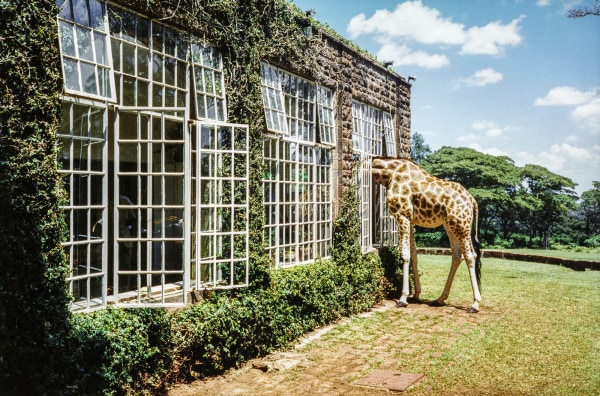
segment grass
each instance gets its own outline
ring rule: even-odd
[[[544,256],[575,260],[594,261],[600,261],[600,248],[580,248],[576,251],[572,250],[540,249],[484,249],[485,250],[497,250],[520,254]]]
[[[482,310],[479,314],[469,315],[457,307],[470,307],[472,297],[467,272],[463,264],[456,276],[447,307],[434,309],[423,305],[412,305],[405,309],[391,309],[361,318],[355,318],[347,324],[339,326],[318,341],[328,347],[338,348],[343,344],[362,351],[362,356],[371,369],[383,367],[424,374],[425,378],[408,391],[407,395],[600,395],[600,272],[594,271],[578,272],[559,266],[494,259],[485,259],[483,270],[483,294]],[[442,256],[420,256],[420,270],[422,274],[423,300],[432,300],[438,297],[443,287],[449,266],[449,258]]]

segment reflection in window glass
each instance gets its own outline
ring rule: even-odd
[[[263,186],[265,214],[264,236],[274,267],[287,266],[313,261],[318,258],[327,257],[331,254],[331,212],[332,208],[331,189],[331,150],[319,147],[267,138],[263,142],[264,169]]]
[[[202,119],[207,119],[219,121],[225,121],[226,115],[222,61],[220,53],[216,52],[211,48],[194,42],[191,46],[194,82],[193,86],[196,112],[196,117]]]
[[[109,60],[109,45],[106,27],[106,13],[105,2],[98,0],[57,0],[57,4],[61,9],[58,17],[59,29],[59,40],[63,64],[63,71],[65,83],[65,88],[68,93],[79,94],[95,98],[114,100],[114,84],[112,70]]]

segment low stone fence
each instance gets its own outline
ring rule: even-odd
[[[483,250],[483,257],[499,258],[503,259],[542,263],[560,265],[579,271],[590,270],[600,270],[600,261],[573,260],[532,254],[525,254],[509,252],[497,250]],[[418,254],[439,255],[450,255],[450,249],[444,248],[417,248]]]

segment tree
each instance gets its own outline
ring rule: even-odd
[[[594,0],[589,7],[585,6],[577,8],[570,9],[568,13],[568,18],[581,18],[590,15],[600,16],[600,0]]]
[[[541,166],[528,164],[523,167],[521,171],[521,175],[524,187],[530,195],[530,206],[525,209],[524,213],[523,223],[526,224],[529,231],[530,241],[536,234],[543,238],[545,248],[549,248],[549,238],[553,227],[557,226],[566,216],[570,209],[576,208],[576,194],[573,190],[576,184],[570,179],[553,173]]]
[[[419,132],[415,132],[411,138],[411,157],[415,163],[420,164],[426,159],[428,155],[432,152],[429,145],[425,144],[424,138]]]
[[[580,203],[577,211],[577,215],[581,220],[583,224],[583,234],[585,239],[596,238],[600,243],[600,181],[593,181],[593,188],[582,193]]]
[[[519,170],[509,157],[488,155],[469,148],[462,148],[442,147],[441,149],[429,155],[421,166],[431,174],[441,178],[458,182],[467,188],[478,202],[479,210],[479,218],[483,239],[493,242],[498,227],[502,229],[507,239],[516,220],[514,207],[520,201],[515,199],[520,181]]]

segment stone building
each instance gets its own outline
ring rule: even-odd
[[[58,21],[64,88],[59,160],[70,202],[64,207],[69,223],[69,238],[65,245],[71,267],[69,286],[74,297],[73,310],[93,310],[112,304],[119,306],[178,306],[188,303],[191,290],[244,287],[249,283],[249,251],[261,250],[276,268],[310,263],[331,256],[332,226],[345,187],[357,182],[360,197],[361,245],[364,252],[397,239],[394,222],[387,215],[381,187],[372,184],[369,158],[376,155],[408,157],[410,148],[410,85],[406,79],[323,27],[288,2],[272,0],[274,15],[285,15],[297,24],[289,28],[304,35],[298,39],[311,54],[310,62],[265,52],[258,61],[234,69],[233,65],[244,62],[229,51],[224,57],[219,40],[212,40],[196,19],[187,19],[186,15],[203,15],[204,23],[212,21],[211,8],[174,15],[168,1],[116,0],[56,0],[60,10]],[[255,82],[262,111],[258,119],[238,109],[241,99],[230,99],[241,80]],[[252,224],[257,213],[264,217],[261,231],[264,248],[251,245]],[[261,211],[252,211],[252,181],[262,183]],[[277,35],[264,26],[264,43],[277,48]],[[198,7],[197,2],[183,1],[181,7]],[[252,150],[260,144],[260,154]],[[214,15],[215,26],[221,21]]]

